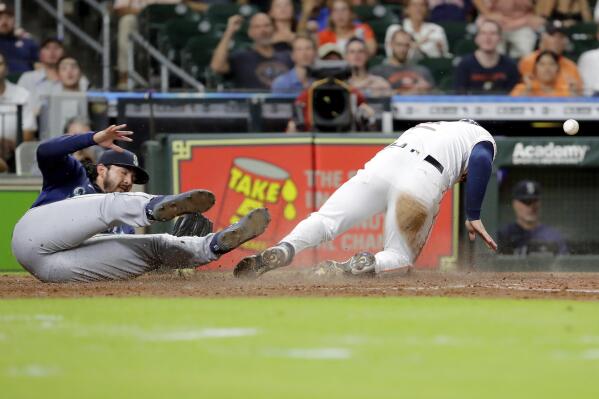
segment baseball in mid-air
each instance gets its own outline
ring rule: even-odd
[[[572,119],[567,119],[563,124],[563,129],[566,134],[570,135],[574,135],[578,133],[579,129],[579,124],[576,120]]]

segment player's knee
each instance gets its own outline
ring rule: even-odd
[[[422,233],[430,216],[428,207],[423,202],[408,194],[401,194],[396,201],[395,216],[397,228],[406,241],[413,254],[417,255],[420,251],[422,247]]]

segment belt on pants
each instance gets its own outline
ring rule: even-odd
[[[444,170],[444,169],[443,165],[432,156],[431,155],[427,155],[423,160],[429,163],[433,166],[442,174]],[[402,143],[404,144],[390,144],[389,146],[408,149],[411,153],[419,153],[419,151],[415,149],[411,148],[407,148],[407,143]]]

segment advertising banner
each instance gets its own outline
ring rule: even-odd
[[[252,254],[276,243],[293,229],[297,223],[319,208],[334,191],[353,175],[378,151],[392,141],[392,137],[353,138],[349,136],[332,138],[310,137],[261,138],[257,137],[238,138],[227,135],[219,138],[185,139],[175,136],[170,143],[172,155],[173,191],[180,192],[199,187],[213,191],[217,199],[215,206],[205,215],[214,221],[215,231],[237,221],[250,210],[259,207],[267,207],[271,212],[272,220],[267,231],[261,236],[222,258],[209,267],[232,268],[242,257]],[[342,235],[332,242],[321,245],[318,249],[306,251],[296,258],[295,264],[309,266],[326,259],[344,259],[360,251],[377,252],[383,248],[384,214],[370,218]],[[457,200],[452,192],[448,192],[444,199],[430,240],[420,256],[417,267],[437,267],[442,263],[455,261],[457,242]]]

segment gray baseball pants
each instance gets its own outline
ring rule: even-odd
[[[174,268],[194,267],[218,259],[209,246],[213,234],[203,237],[178,237],[166,234],[129,235],[125,234],[101,234],[110,228],[123,224],[139,227],[151,225],[145,213],[145,207],[153,196],[145,193],[112,193],[79,196],[30,209],[20,220],[14,228],[12,242],[13,254],[22,266],[41,281],[50,282],[96,281],[129,279],[162,266]]]

